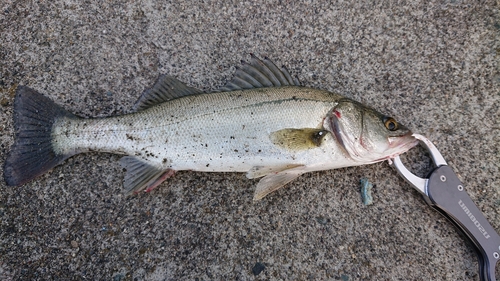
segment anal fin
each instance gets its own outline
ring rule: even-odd
[[[269,174],[260,180],[255,191],[253,200],[257,201],[263,198],[267,195],[277,190],[293,180],[298,177],[305,172],[304,166],[300,166],[295,168],[284,170],[280,172],[274,173]]]
[[[127,171],[124,180],[124,192],[128,195],[133,193],[137,193],[145,189],[146,189],[147,193],[160,184],[165,180],[173,175],[175,171],[167,169],[167,170],[157,168],[151,164],[144,160],[131,156],[125,156],[120,159],[120,163]]]
[[[255,166],[250,169],[246,174],[246,177],[250,179],[260,178],[272,173],[277,173],[286,170],[298,167],[304,165],[296,164],[287,164],[289,165],[275,166]]]
[[[164,181],[174,175],[176,171],[174,170],[168,169],[155,180],[155,181],[148,185],[146,190],[144,191],[146,192],[150,192]]]

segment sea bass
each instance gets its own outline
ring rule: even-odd
[[[232,80],[219,90],[209,93],[187,86],[173,77],[162,75],[152,88],[144,92],[137,102],[133,113],[114,117],[89,119],[76,116],[36,91],[25,86],[17,87],[14,106],[15,141],[7,157],[4,168],[4,177],[7,184],[12,186],[21,185],[50,170],[75,154],[92,151],[107,152],[126,155],[119,161],[125,169],[124,188],[128,194],[144,190],[149,191],[180,170],[188,170],[208,172],[245,172],[249,179],[262,177],[258,184],[253,199],[258,200],[288,183],[304,173],[374,163],[392,158],[406,151],[417,144],[410,130],[395,120],[355,101],[337,94],[322,90],[303,87],[289,73],[285,67],[279,68],[267,58],[261,60],[252,55],[251,61],[238,68]]]

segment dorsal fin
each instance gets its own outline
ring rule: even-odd
[[[178,98],[191,95],[201,94],[203,92],[195,88],[189,87],[180,81],[173,77],[165,75],[160,75],[153,87],[145,91],[137,101],[134,107],[134,111],[139,111],[164,102]]]
[[[233,79],[216,91],[231,91],[245,89],[270,87],[289,86],[301,86],[297,78],[292,78],[285,66],[280,69],[270,60],[266,57],[262,60],[258,59],[255,55],[251,54],[250,62],[246,62],[242,61],[242,66],[236,70]]]

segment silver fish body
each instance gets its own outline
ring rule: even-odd
[[[74,152],[99,151],[132,155],[154,164],[157,168],[164,169],[219,172],[248,172],[252,167],[265,166],[303,165],[312,168],[329,169],[352,165],[352,160],[346,157],[332,135],[325,136],[324,145],[311,149],[294,151],[275,145],[269,136],[273,133],[285,128],[313,128],[328,127],[325,117],[342,97],[324,91],[293,86],[285,87],[204,94],[172,101],[129,115],[98,119],[79,119],[69,118],[61,120],[54,128],[53,135],[54,150],[58,153],[67,154]]]
[[[15,119],[20,142],[15,143],[5,165],[5,178],[8,184],[15,185],[21,184],[58,164],[68,157],[82,152],[97,151],[129,155],[120,161],[127,170],[124,183],[127,192],[137,192],[145,188],[149,191],[178,170],[187,170],[211,172],[245,172],[249,178],[265,177],[258,184],[254,199],[258,200],[304,173],[372,163],[384,160],[404,152],[416,144],[411,132],[393,119],[340,95],[321,90],[297,86],[285,69],[279,70],[267,60],[263,62],[254,58],[252,62],[237,73],[228,90],[211,93],[203,93],[167,76],[162,77],[139,101],[137,111],[130,114],[105,118],[87,119],[79,118],[54,105],[35,91],[25,87],[20,89],[15,104],[17,115]],[[32,113],[24,103],[29,103],[28,98],[57,109],[46,117],[50,124],[41,123],[34,129],[44,132],[43,138],[51,154],[58,158],[49,163],[27,163],[28,159],[47,158],[47,151],[34,150],[27,140],[34,128],[24,118]],[[29,177],[21,176],[18,170],[24,167],[33,171]],[[268,81],[274,85],[270,86],[261,85]],[[34,154],[30,158],[25,154]]]

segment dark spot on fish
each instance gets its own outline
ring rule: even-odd
[[[206,167],[209,167],[209,164],[206,164]]]
[[[292,99],[295,100],[297,99],[296,96],[292,96]]]
[[[230,136],[230,139],[235,139],[235,137],[234,136]]]
[[[167,161],[166,157],[165,159],[164,157],[162,163],[166,163]]]
[[[128,140],[132,140],[133,142],[134,139],[131,135],[127,134],[126,135],[126,136]]]
[[[320,146],[324,137],[327,133],[327,131],[326,130],[322,130],[315,133],[314,133],[311,139],[313,143],[317,146]]]
[[[262,152],[260,149],[258,151],[259,153]]]
[[[235,148],[234,152],[238,152],[237,148],[236,150]]]
[[[165,139],[165,143],[168,143],[168,139]]]

